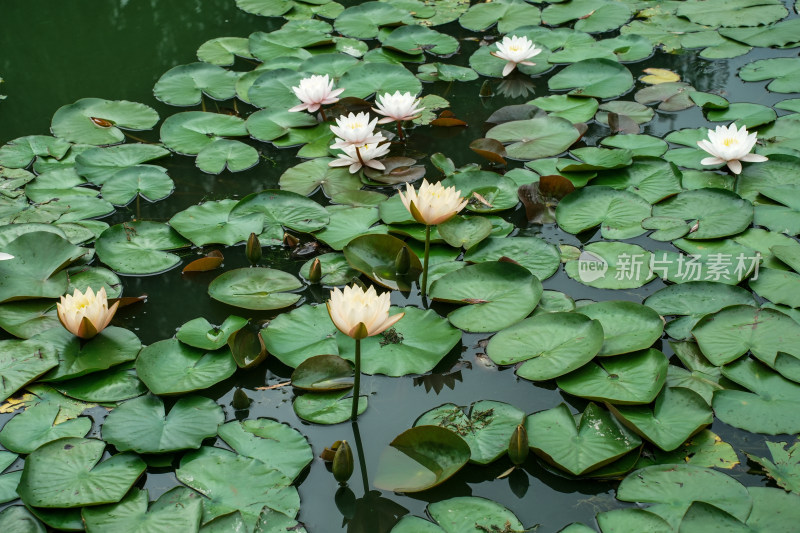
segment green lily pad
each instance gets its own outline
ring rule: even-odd
[[[478,533],[484,531],[501,531],[506,528],[512,531],[523,531],[524,527],[518,518],[511,511],[500,504],[487,499],[471,496],[463,496],[430,503],[427,508],[429,514],[441,527],[441,531],[448,533]],[[414,533],[427,533],[425,529],[414,529]],[[393,533],[402,533],[395,528]]]
[[[548,114],[566,119],[573,123],[585,122],[591,119],[597,111],[599,105],[596,99],[592,98],[586,98],[564,95],[551,95],[536,98],[528,103],[533,105],[548,112]]]
[[[562,160],[557,167],[560,171],[569,172],[581,172],[599,170],[605,170],[621,168],[629,166],[632,162],[632,153],[626,150],[622,150],[593,147],[571,149],[570,154],[580,160],[578,162],[567,159]]]
[[[247,38],[237,37],[219,37],[207,41],[200,46],[197,51],[197,57],[202,61],[213,65],[224,66],[229,66],[234,64],[236,57],[249,58],[254,57],[250,53]]]
[[[61,325],[57,320],[55,303],[51,300],[32,300],[6,303],[0,306],[0,327],[15,337],[27,339],[47,329]]]
[[[609,409],[624,423],[638,434],[657,445],[662,450],[671,451],[677,448],[693,435],[701,430],[713,421],[713,416],[710,408],[703,398],[690,389],[665,387],[656,399],[652,412],[649,406],[621,406],[609,405]]]
[[[656,514],[643,509],[633,508],[624,508],[599,513],[596,518],[598,524],[602,531],[646,531],[650,533],[669,533],[674,531],[670,524]]]
[[[294,192],[275,190],[267,190],[245,196],[230,212],[230,218],[243,217],[257,212],[264,216],[264,228],[259,236],[263,244],[275,244],[283,241],[284,227],[301,232],[312,232],[323,228],[329,221],[328,212],[316,202]]]
[[[669,82],[648,86],[638,91],[634,96],[636,102],[648,105],[658,103],[658,111],[672,112],[679,111],[695,106],[689,95],[696,91],[692,86],[684,82]]]
[[[44,444],[65,437],[84,437],[92,429],[92,420],[86,417],[80,417],[56,423],[56,418],[62,408],[57,403],[41,402],[20,413],[6,423],[0,432],[0,443],[5,448],[16,453],[29,454]]]
[[[228,139],[215,139],[212,143],[202,148],[197,155],[196,162],[197,167],[204,172],[211,174],[219,174],[226,168],[231,172],[238,172],[249,169],[257,164],[259,160],[259,155],[256,149],[242,142]]]
[[[0,382],[0,401],[4,401],[18,390],[52,368],[58,366],[58,352],[52,345],[34,340],[1,340],[0,345],[0,368],[3,378]]]
[[[419,66],[417,76],[420,80],[429,82],[436,81],[443,81],[447,82],[456,81],[464,81],[462,82],[472,81],[478,78],[478,74],[471,68],[464,67],[436,62],[434,63],[424,64]]]
[[[123,401],[146,393],[148,388],[138,379],[133,362],[117,366],[105,371],[91,373],[81,377],[54,383],[58,391],[71,398],[87,402],[94,402],[107,403]]]
[[[177,487],[164,494],[148,508],[149,494],[147,490],[135,489],[117,504],[84,508],[81,513],[88,532],[99,531],[116,531],[120,533],[168,533],[176,528],[186,531],[196,531],[200,525],[203,507],[202,498],[195,492],[184,487]]]
[[[730,27],[759,26],[776,22],[785,17],[788,13],[782,2],[775,0],[736,0],[731,2],[691,0],[682,4],[678,7],[677,14],[686,18],[695,23],[714,27],[721,26]]]
[[[120,451],[132,451],[150,454],[164,453],[187,449],[198,449],[203,440],[216,435],[218,426],[224,422],[223,410],[212,400],[197,396],[186,396],[177,401],[166,416],[163,402],[157,396],[147,395],[127,401],[111,411],[103,424],[103,439],[114,446]]]
[[[511,121],[493,127],[486,134],[486,138],[491,138],[506,144],[506,153],[508,158],[522,160],[531,160],[558,155],[565,151],[582,136],[569,120],[555,116],[545,116],[531,119]]]
[[[329,392],[323,392],[307,393],[296,398],[293,403],[295,414],[303,420],[319,424],[330,425],[341,423],[349,420],[351,416],[353,399],[349,397],[345,398],[349,391],[333,391]],[[368,396],[359,396],[357,411],[361,415],[367,409],[368,401]]]
[[[607,359],[602,359],[595,363],[590,363],[571,373],[557,379],[558,386],[567,393],[594,401],[623,405],[647,404],[654,400],[664,385],[667,375],[668,362],[664,354],[657,350],[653,348]]]
[[[592,0],[573,0],[566,3],[560,3],[549,5],[542,13],[542,22],[551,26],[557,26],[569,21],[576,20],[574,29],[590,33],[614,30],[628,22],[633,14],[630,7],[626,5],[608,1],[596,2]]]
[[[89,148],[76,156],[75,161],[75,171],[93,184],[102,185],[118,172],[123,169],[144,163],[168,155],[169,151],[160,146],[134,143],[108,147]]]
[[[652,457],[641,457],[637,463],[637,468],[658,464],[673,464],[677,465],[688,464],[701,467],[731,469],[735,468],[739,463],[738,456],[730,444],[721,440],[719,436],[705,428],[693,436],[681,446],[669,453],[654,448]]]
[[[382,453],[378,463],[378,467],[373,483],[379,489],[400,492],[419,492],[443,483],[464,466],[470,458],[470,448],[462,438],[449,430],[436,426],[417,426],[398,435]]]
[[[746,103],[733,103],[728,108],[721,110],[709,110],[707,114],[707,120],[714,122],[736,122],[738,127],[744,126],[749,129],[755,128],[772,122],[776,120],[777,116],[775,112],[772,108],[758,104]]]
[[[163,395],[179,394],[207,388],[231,376],[237,368],[229,349],[209,353],[181,344],[177,339],[167,339],[151,344],[142,350],[136,362],[136,369],[139,377],[154,394]]]
[[[58,350],[58,366],[46,374],[43,379],[47,381],[60,381],[82,376],[93,372],[105,370],[113,366],[134,360],[142,347],[140,340],[134,333],[126,329],[113,326],[109,326],[101,331],[98,335],[87,341],[82,340],[63,328],[52,328],[37,335],[34,339],[50,345]]]
[[[450,245],[457,248],[462,248],[469,249],[489,236],[492,231],[492,226],[490,221],[482,217],[469,217],[457,216],[437,226],[440,236]]]
[[[573,415],[567,405],[562,403],[557,407],[529,415],[525,423],[531,449],[549,463],[576,476],[584,475],[614,461],[641,445],[641,440],[618,422],[608,413],[593,403],[589,403],[584,412]]]
[[[408,25],[396,28],[387,35],[379,33],[378,37],[384,47],[396,51],[412,55],[420,55],[425,52],[440,56],[450,56],[458,51],[459,43],[456,38],[419,25]]]
[[[626,190],[642,197],[649,203],[654,203],[681,192],[681,173],[673,163],[666,162],[658,156],[652,157],[637,157],[631,166],[606,172],[601,176],[592,181],[593,186],[608,186],[618,190]],[[626,135],[616,137],[621,139],[645,136],[630,136]]]
[[[341,97],[366,98],[373,94],[392,93],[396,91],[403,93],[408,92],[414,95],[418,94],[422,91],[421,82],[411,72],[401,65],[396,65],[381,63],[361,63],[347,71],[339,81],[338,86],[346,88]]]
[[[752,500],[744,486],[732,478],[716,470],[689,465],[655,465],[638,470],[628,475],[617,488],[617,498],[623,501],[655,504],[645,509],[659,515],[675,528],[693,502],[705,502],[725,511],[744,521],[752,507]]]
[[[627,353],[648,348],[661,336],[663,329],[663,322],[658,313],[646,306],[632,302],[620,301],[604,301],[581,307],[578,312],[598,321],[602,325],[604,333],[604,342],[598,356],[609,356]]]
[[[642,234],[645,230],[641,226],[641,221],[649,215],[650,204],[640,196],[624,190],[616,190],[606,186],[588,186],[577,190],[561,200],[556,209],[556,218],[560,228],[565,231],[575,234],[600,225],[602,236],[606,239],[628,239]]]
[[[292,517],[297,514],[300,504],[298,490],[291,485],[291,480],[275,469],[256,459],[242,456],[223,449],[202,447],[197,451],[190,452],[183,457],[179,467],[176,471],[176,478],[207,498],[203,501],[203,523],[238,510],[241,514],[248,531],[252,531],[264,507],[276,510]]]
[[[214,200],[191,206],[184,210],[177,213],[169,220],[169,224],[179,233],[197,246],[201,246],[212,243],[231,245],[247,240],[251,233],[260,233],[264,226],[264,216],[260,213],[253,213],[242,216],[230,216],[231,212],[238,202],[232,199]]]
[[[297,302],[300,298],[299,294],[287,292],[302,287],[302,283],[295,277],[283,271],[261,267],[235,269],[224,273],[212,281],[208,288],[209,295],[214,299],[232,306],[255,310],[264,310],[277,309],[290,306]]]
[[[491,172],[475,170],[477,171],[458,172],[441,181],[442,186],[447,187],[454,186],[462,198],[471,198],[474,192],[480,195],[491,205],[487,205],[473,197],[466,207],[467,210],[482,213],[499,211],[515,207],[519,202],[516,191],[516,185],[510,178]]]
[[[654,206],[652,212],[653,216],[666,217],[682,220],[691,228],[686,239],[710,239],[724,237],[740,233],[748,227],[752,221],[752,208],[751,204],[734,193],[719,189],[698,189],[700,190],[685,191]]]
[[[516,371],[519,376],[529,380],[540,381],[559,377],[579,368],[590,361],[599,351],[603,343],[603,329],[599,322],[577,313],[554,312],[533,316],[498,333],[490,340],[485,352],[497,365],[508,365],[523,362]]]
[[[227,342],[229,337],[247,324],[248,320],[234,315],[230,315],[220,326],[213,326],[205,317],[199,317],[189,321],[182,325],[176,334],[176,338],[180,341],[190,346],[204,350],[216,350],[223,347]]]
[[[215,141],[225,137],[235,137],[248,135],[244,120],[236,116],[198,111],[188,111],[172,115],[163,122],[160,132],[162,141],[167,148],[177,153],[187,155],[196,155]]]
[[[321,277],[319,283],[328,286],[341,286],[349,283],[361,274],[356,270],[351,268],[344,255],[340,253],[329,253],[318,256],[304,263],[300,270],[300,274],[305,280],[309,280],[310,269],[312,264],[315,259],[320,259]],[[2,314],[2,307],[0,307],[0,317]]]
[[[8,168],[27,168],[35,158],[44,157],[50,157],[58,160],[65,156],[71,146],[69,142],[63,139],[42,135],[32,135],[15,139],[0,147],[0,166]]]
[[[791,307],[800,307],[800,276],[796,273],[764,268],[759,271],[758,278],[749,280],[749,287],[759,296],[778,304],[785,304]]]
[[[277,69],[264,72],[252,82],[247,92],[248,102],[258,107],[265,108],[276,108],[287,109],[298,103],[298,99],[292,90],[292,86],[299,86],[301,80],[307,76],[292,69]],[[255,55],[264,55],[254,45],[253,50]]]
[[[472,403],[467,414],[460,406],[450,403],[439,406],[423,414],[414,422],[414,426],[424,426],[429,425],[442,427],[456,433],[470,446],[470,461],[479,464],[488,464],[496,460],[508,451],[509,442],[516,427],[524,421],[525,413],[517,408],[506,403],[487,400]]]
[[[747,305],[733,305],[725,308],[700,320],[692,330],[700,348],[709,361],[718,366],[730,363],[749,351],[757,358],[768,365],[774,366],[778,352],[785,352],[800,356],[800,325],[784,314],[772,309],[755,307]]]
[[[800,458],[798,452],[800,449],[800,442],[796,442],[789,447],[786,442],[774,442],[766,441],[766,445],[771,457],[771,461],[768,457],[760,457],[746,452],[747,458],[759,464],[764,470],[767,476],[784,489],[791,492],[800,493]]]
[[[509,33],[522,26],[539,24],[540,12],[538,8],[520,0],[504,0],[496,2],[472,5],[468,11],[459,17],[459,23],[465,28],[472,31],[484,31],[496,24],[498,32],[502,34]]]
[[[260,419],[229,422],[219,427],[219,436],[238,453],[244,456],[254,458],[279,471],[289,479],[294,480],[303,472],[313,459],[311,447],[306,438],[300,432],[288,425],[271,419],[259,418]]]
[[[536,307],[542,292],[542,285],[538,278],[532,275],[529,270],[522,266],[506,262],[484,262],[462,268],[438,279],[431,286],[430,298],[441,301],[470,304],[448,313],[448,320],[455,326],[467,332],[488,332],[501,330],[525,318]]]
[[[377,234],[373,235],[364,235],[351,240],[342,250],[351,267],[361,272],[377,283],[391,289],[406,291],[410,290],[411,285],[421,274],[422,266],[418,258],[403,241],[393,236]],[[410,266],[407,272],[398,273],[395,261],[402,249],[407,251],[410,258]]]
[[[185,65],[180,65],[172,68],[162,75],[156,83],[153,89],[154,94],[157,99],[165,103],[176,106],[192,106],[200,104],[204,95],[217,100],[226,100],[235,97],[236,73],[227,70],[222,67],[202,62],[198,62]]]
[[[411,23],[413,19],[408,11],[395,7],[388,3],[372,1],[349,7],[336,17],[334,29],[342,34],[351,37],[361,39],[371,39],[376,37],[381,27]]]
[[[121,129],[132,130],[146,130],[152,128],[158,121],[159,117],[155,110],[148,106],[140,103],[125,101],[113,101],[94,98],[83,98],[74,103],[60,107],[53,116],[51,123],[51,131],[55,136],[70,142],[94,145],[109,145],[123,142],[125,137]]]
[[[156,202],[169,196],[173,191],[175,187],[165,170],[160,167],[145,165],[138,165],[121,170],[113,175],[108,181],[103,184],[101,191],[103,198],[115,205],[127,205],[139,196],[150,202]]]
[[[357,237],[368,234],[387,234],[388,228],[383,225],[374,225],[379,219],[379,213],[377,209],[372,207],[327,206],[326,210],[330,216],[329,223],[320,231],[315,234],[317,238],[335,250],[341,250]]]
[[[353,366],[347,361],[336,355],[318,355],[301,362],[292,374],[291,381],[293,387],[303,390],[315,392],[349,389],[353,386]]]
[[[116,455],[100,463],[106,445],[103,441],[70,437],[56,440],[42,446],[29,455],[26,461],[18,491],[23,501],[28,505],[47,508],[69,508],[119,502],[145,470],[145,463],[134,454],[125,453]]]
[[[783,93],[792,93],[800,91],[800,59],[786,57],[784,58],[776,58],[757,60],[746,65],[739,70],[739,75],[742,80],[747,81],[761,81],[769,79],[773,80],[767,85],[767,89],[774,92]]]
[[[246,127],[251,136],[260,141],[272,141],[286,135],[293,128],[297,128],[313,126],[317,125],[317,121],[311,114],[305,113],[291,112],[285,109],[274,108],[264,109],[250,115],[246,121]]]
[[[98,258],[115,272],[136,275],[161,273],[176,266],[182,261],[178,256],[167,251],[188,247],[189,243],[170,227],[165,224],[148,221],[134,221],[111,226],[98,237],[95,246]]]
[[[577,260],[569,260],[565,265],[565,270],[571,278],[591,287],[615,289],[636,288],[646,284],[654,278],[654,273],[649,270],[651,253],[636,245],[614,242],[595,242],[585,246],[583,251]]]
[[[589,59],[569,65],[548,80],[548,85],[551,90],[559,90],[573,88],[567,95],[588,97],[609,98],[620,96],[633,87],[633,78],[629,70],[618,62],[607,59]]]
[[[714,393],[713,405],[715,416],[725,423],[751,432],[768,434],[797,433],[800,429],[800,418],[795,407],[800,397],[800,385],[789,381],[759,362],[749,358],[745,358],[723,367],[722,372],[724,376],[752,392],[736,390],[719,390]]]

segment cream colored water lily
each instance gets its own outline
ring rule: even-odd
[[[491,54],[499,58],[507,61],[501,76],[505,76],[512,72],[519,64],[531,66],[536,64],[526,60],[537,55],[543,50],[537,47],[527,37],[507,36],[500,42],[496,43],[498,51],[492,51]]]
[[[60,301],[57,305],[57,313],[59,320],[66,329],[80,338],[87,339],[94,337],[108,325],[117,310],[119,302],[114,303],[112,307],[108,307],[107,295],[104,286],[95,294],[89,286],[84,293],[76,289],[73,294],[62,296]]]
[[[400,198],[406,208],[417,222],[428,225],[437,225],[450,219],[465,207],[468,202],[467,198],[462,198],[459,191],[452,187],[445,188],[440,183],[430,184],[424,179],[417,192],[410,184],[406,183],[406,193],[400,192]]]
[[[419,100],[409,92],[401,93],[397,91],[393,94],[385,93],[376,97],[376,107],[372,109],[377,113],[385,117],[377,121],[380,124],[396,121],[406,121],[418,118],[425,107],[419,107]]]
[[[708,140],[704,139],[697,142],[698,146],[712,156],[701,160],[702,165],[716,165],[725,163],[734,174],[739,174],[743,171],[741,162],[759,162],[768,161],[767,157],[761,155],[750,153],[756,142],[756,133],[749,134],[745,126],[737,130],[736,125],[733,123],[728,126],[717,126],[715,130],[708,130]]]
[[[348,146],[355,146],[359,147],[368,144],[373,144],[378,143],[385,138],[380,134],[375,134],[374,129],[378,120],[377,118],[370,120],[369,113],[361,112],[357,114],[351,113],[347,117],[341,116],[336,119],[336,126],[331,125],[331,130],[337,137],[336,142],[330,147],[336,149],[342,149]]]
[[[358,154],[356,151],[357,146],[347,146],[342,149],[345,154],[339,154],[337,159],[328,164],[332,167],[349,166],[349,171],[351,174],[359,171],[364,166],[380,170],[385,169],[385,165],[376,159],[386,155],[391,147],[387,142],[382,144],[368,144],[358,148]]]
[[[359,286],[346,286],[342,292],[337,287],[332,290],[327,306],[330,316],[334,324],[342,333],[358,340],[381,333],[403,318],[404,312],[389,316],[390,300],[390,293],[388,292],[378,295],[373,286],[364,291]]]
[[[290,112],[304,111],[315,112],[322,106],[334,103],[339,100],[338,95],[345,90],[343,88],[333,89],[333,80],[330,80],[328,75],[312,75],[311,77],[302,79],[299,86],[291,88],[295,94],[302,103],[289,109]]]

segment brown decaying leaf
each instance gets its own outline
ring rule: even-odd
[[[608,124],[612,131],[616,133],[632,134],[636,134],[640,133],[640,126],[631,118],[626,115],[619,114],[612,112],[608,112]]]
[[[438,118],[431,121],[431,125],[435,126],[446,127],[460,127],[458,126],[466,127],[468,124],[464,121],[456,118],[452,111],[446,110],[440,113]]]
[[[115,303],[119,302],[118,308],[125,307],[134,304],[146,301],[148,297],[147,293],[139,296],[133,297],[110,298],[108,301],[109,306],[111,306]]]
[[[224,259],[223,254],[217,250],[213,250],[204,257],[193,261],[184,267],[181,273],[194,272],[204,272],[217,269],[223,263]]]
[[[96,125],[99,127],[108,128],[114,126],[114,123],[108,120],[96,117],[90,117],[91,121]]]
[[[469,148],[476,153],[492,162],[503,165],[507,164],[504,158],[506,151],[504,145],[495,139],[479,138],[470,143]]]

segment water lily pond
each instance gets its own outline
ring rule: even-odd
[[[0,43],[0,531],[354,533],[795,531],[800,520],[800,242],[800,3],[793,0],[344,1],[314,0],[72,0],[3,0]]]

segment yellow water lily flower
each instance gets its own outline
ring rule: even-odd
[[[89,287],[84,294],[75,288],[74,294],[62,296],[60,303],[57,303],[57,312],[59,320],[66,329],[80,338],[87,339],[94,337],[108,325],[117,310],[119,302],[114,303],[109,309],[106,292],[104,286],[96,293]]]
[[[468,199],[460,197],[460,192],[453,187],[444,188],[440,183],[430,184],[424,179],[417,192],[410,184],[406,183],[406,193],[399,192],[401,200],[406,208],[412,215],[417,222],[427,225],[437,225],[450,219],[467,205]]]
[[[346,286],[342,292],[337,287],[332,290],[327,306],[330,316],[334,324],[342,333],[358,340],[381,333],[403,318],[404,312],[389,316],[390,300],[389,291],[378,296],[373,286],[364,291],[359,286]]]

